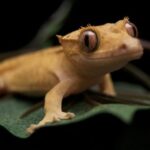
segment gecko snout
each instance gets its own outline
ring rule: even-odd
[[[128,51],[137,52],[142,52],[143,50],[143,49],[142,45],[139,39],[131,38],[132,39],[124,40],[121,46],[119,47],[122,49],[127,49]]]
[[[132,56],[136,58],[140,58],[143,54],[143,48],[141,43],[139,39],[131,38],[131,39],[124,41],[124,42],[121,47],[124,49],[126,49],[127,52]]]

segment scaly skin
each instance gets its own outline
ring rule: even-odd
[[[0,92],[4,91],[8,93],[16,92],[26,94],[36,95],[40,94],[45,94],[45,103],[44,107],[45,111],[45,116],[37,125],[32,125],[26,130],[30,133],[33,133],[37,129],[51,122],[58,121],[62,119],[72,119],[75,115],[70,112],[62,112],[62,102],[63,98],[69,95],[79,93],[87,89],[96,84],[99,84],[101,92],[106,94],[115,95],[115,92],[111,78],[109,73],[119,69],[125,65],[130,61],[141,57],[143,53],[143,49],[138,39],[134,37],[127,33],[127,29],[125,27],[126,23],[128,23],[128,19],[126,18],[115,23],[110,24],[106,24],[99,26],[89,26],[85,27],[70,33],[65,36],[58,36],[58,38],[61,46],[49,48],[44,50],[12,58],[1,62],[0,67]],[[98,45],[94,51],[89,53],[86,52],[81,44],[80,36],[83,32],[89,30],[95,32],[99,41]]]

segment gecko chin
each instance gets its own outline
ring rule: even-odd
[[[134,60],[139,59],[143,56],[143,52],[136,52],[132,54],[131,53],[130,60],[130,61]]]
[[[123,58],[121,59],[126,59],[128,61],[137,60],[135,59],[140,59],[143,55],[143,48],[140,49],[136,50],[138,49],[134,50],[133,49],[131,50],[126,50],[128,51],[124,54],[122,54],[119,56]]]

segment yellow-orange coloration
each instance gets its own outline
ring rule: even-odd
[[[19,56],[9,59],[5,60],[0,63],[0,91],[6,90],[8,93],[16,92],[25,94],[38,95],[45,95],[45,106],[44,104],[45,115],[43,119],[37,124],[32,125],[26,130],[30,133],[32,133],[37,129],[49,123],[63,119],[70,119],[74,117],[74,113],[62,111],[62,102],[63,98],[73,94],[79,93],[89,88],[94,85],[99,84],[101,92],[112,95],[116,95],[111,78],[109,73],[119,69],[125,65],[130,61],[141,57],[143,53],[143,49],[140,42],[137,38],[130,35],[127,31],[130,31],[131,29],[127,30],[125,25],[130,21],[126,18],[115,23],[109,23],[99,26],[89,26],[82,28],[64,36],[58,36],[58,38],[61,46],[48,48],[43,50]],[[80,39],[81,34],[89,30],[95,33],[97,37],[98,43],[95,50],[87,53],[83,47],[83,43]],[[87,38],[85,42],[88,46],[90,38],[86,37]]]

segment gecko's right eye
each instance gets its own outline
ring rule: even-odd
[[[96,50],[96,49],[98,45],[98,40],[97,35],[94,31],[90,30],[85,30],[87,31],[82,32],[80,36],[80,41],[83,49],[87,52],[91,52],[95,50]]]

